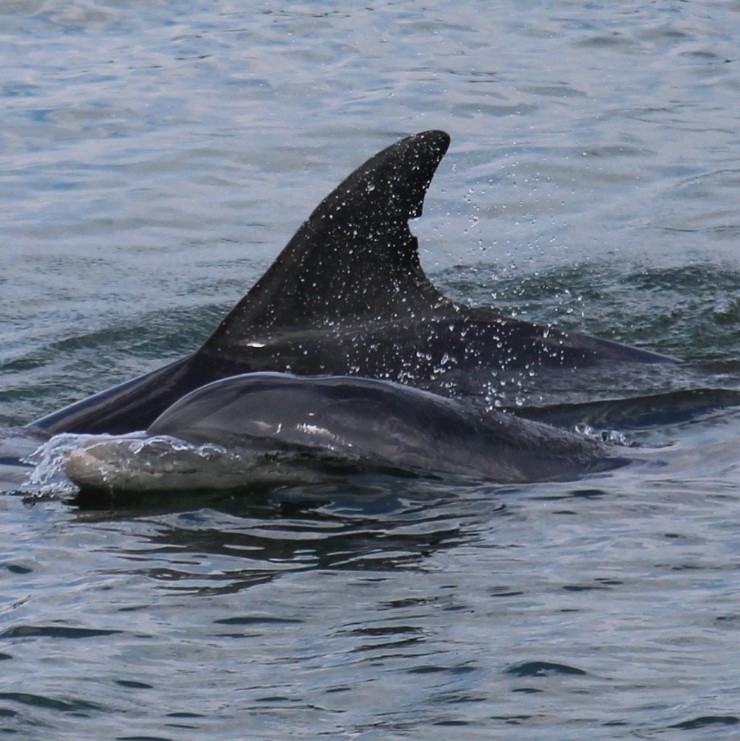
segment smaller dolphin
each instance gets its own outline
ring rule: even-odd
[[[625,463],[597,441],[578,434],[499,412],[475,410],[456,400],[392,382],[358,377],[299,377],[278,373],[251,373],[218,380],[189,393],[164,411],[148,428],[145,439],[139,436],[92,436],[67,455],[63,465],[68,477],[79,486],[113,490],[191,488],[196,479],[199,487],[208,486],[208,472],[201,469],[211,465],[216,476],[211,486],[235,485],[233,470],[223,477],[224,465],[234,461],[231,451],[242,450],[264,453],[292,451],[423,474],[446,473],[498,482],[527,482],[570,479],[591,472],[607,470]],[[136,452],[145,449],[144,439],[154,445],[150,455],[138,462],[146,468],[146,477],[136,477]],[[180,463],[173,463],[173,450],[187,450]],[[168,455],[160,455],[155,448],[166,442]],[[205,455],[192,446],[207,446]],[[178,447],[178,440],[192,445]]]

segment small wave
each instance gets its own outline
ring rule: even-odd
[[[693,730],[715,726],[732,726],[740,724],[740,718],[733,715],[711,715],[709,716],[701,716],[672,725],[670,728],[685,730]]]
[[[21,625],[6,630],[0,633],[0,638],[6,639],[42,637],[43,638],[53,638],[76,639],[114,635],[123,632],[119,630],[79,628],[60,626],[45,626]]]
[[[91,435],[62,434],[53,437],[22,459],[22,463],[33,466],[32,470],[20,488],[21,492],[38,498],[45,497],[58,497],[62,498],[76,494],[78,490],[66,475],[63,469],[63,462],[68,452],[77,448],[85,441],[90,439]]]
[[[96,703],[78,699],[66,699],[54,698],[32,693],[18,692],[0,692],[0,700],[14,702],[24,705],[61,712],[72,713],[80,717],[85,717],[89,712],[102,710],[102,706]]]
[[[505,673],[521,677],[539,677],[553,675],[567,675],[578,676],[587,675],[587,672],[576,667],[548,661],[531,661],[513,665],[507,669]]]

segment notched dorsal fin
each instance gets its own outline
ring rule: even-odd
[[[299,328],[337,322],[399,317],[448,302],[428,280],[419,263],[417,239],[410,232],[408,220],[421,215],[425,194],[437,167],[449,147],[450,137],[443,131],[427,131],[406,138],[381,151],[356,170],[323,200],[297,232],[264,275],[224,320],[204,347],[218,351],[240,341],[283,327]]]

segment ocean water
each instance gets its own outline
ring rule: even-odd
[[[436,284],[454,298],[671,354],[700,366],[711,380],[704,396],[636,401],[632,413],[606,420],[618,433],[656,453],[653,462],[574,482],[514,486],[366,474],[230,493],[175,495],[83,506],[49,492],[20,493],[7,481],[0,504],[0,731],[19,738],[244,739],[736,738],[740,731],[740,493],[739,437],[740,345],[740,134],[740,2],[714,2],[368,2],[356,8],[329,2],[273,4],[27,0],[0,4],[0,219],[0,426],[11,428],[193,350],[255,281],[322,197],[367,157],[404,135],[430,128],[446,129],[453,140],[413,229],[421,241],[423,265]]]

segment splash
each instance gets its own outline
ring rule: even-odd
[[[77,492],[77,488],[64,473],[63,462],[68,452],[75,449],[91,437],[90,435],[63,434],[52,437],[21,461],[34,467],[20,490],[36,497],[58,497],[71,496]]]

